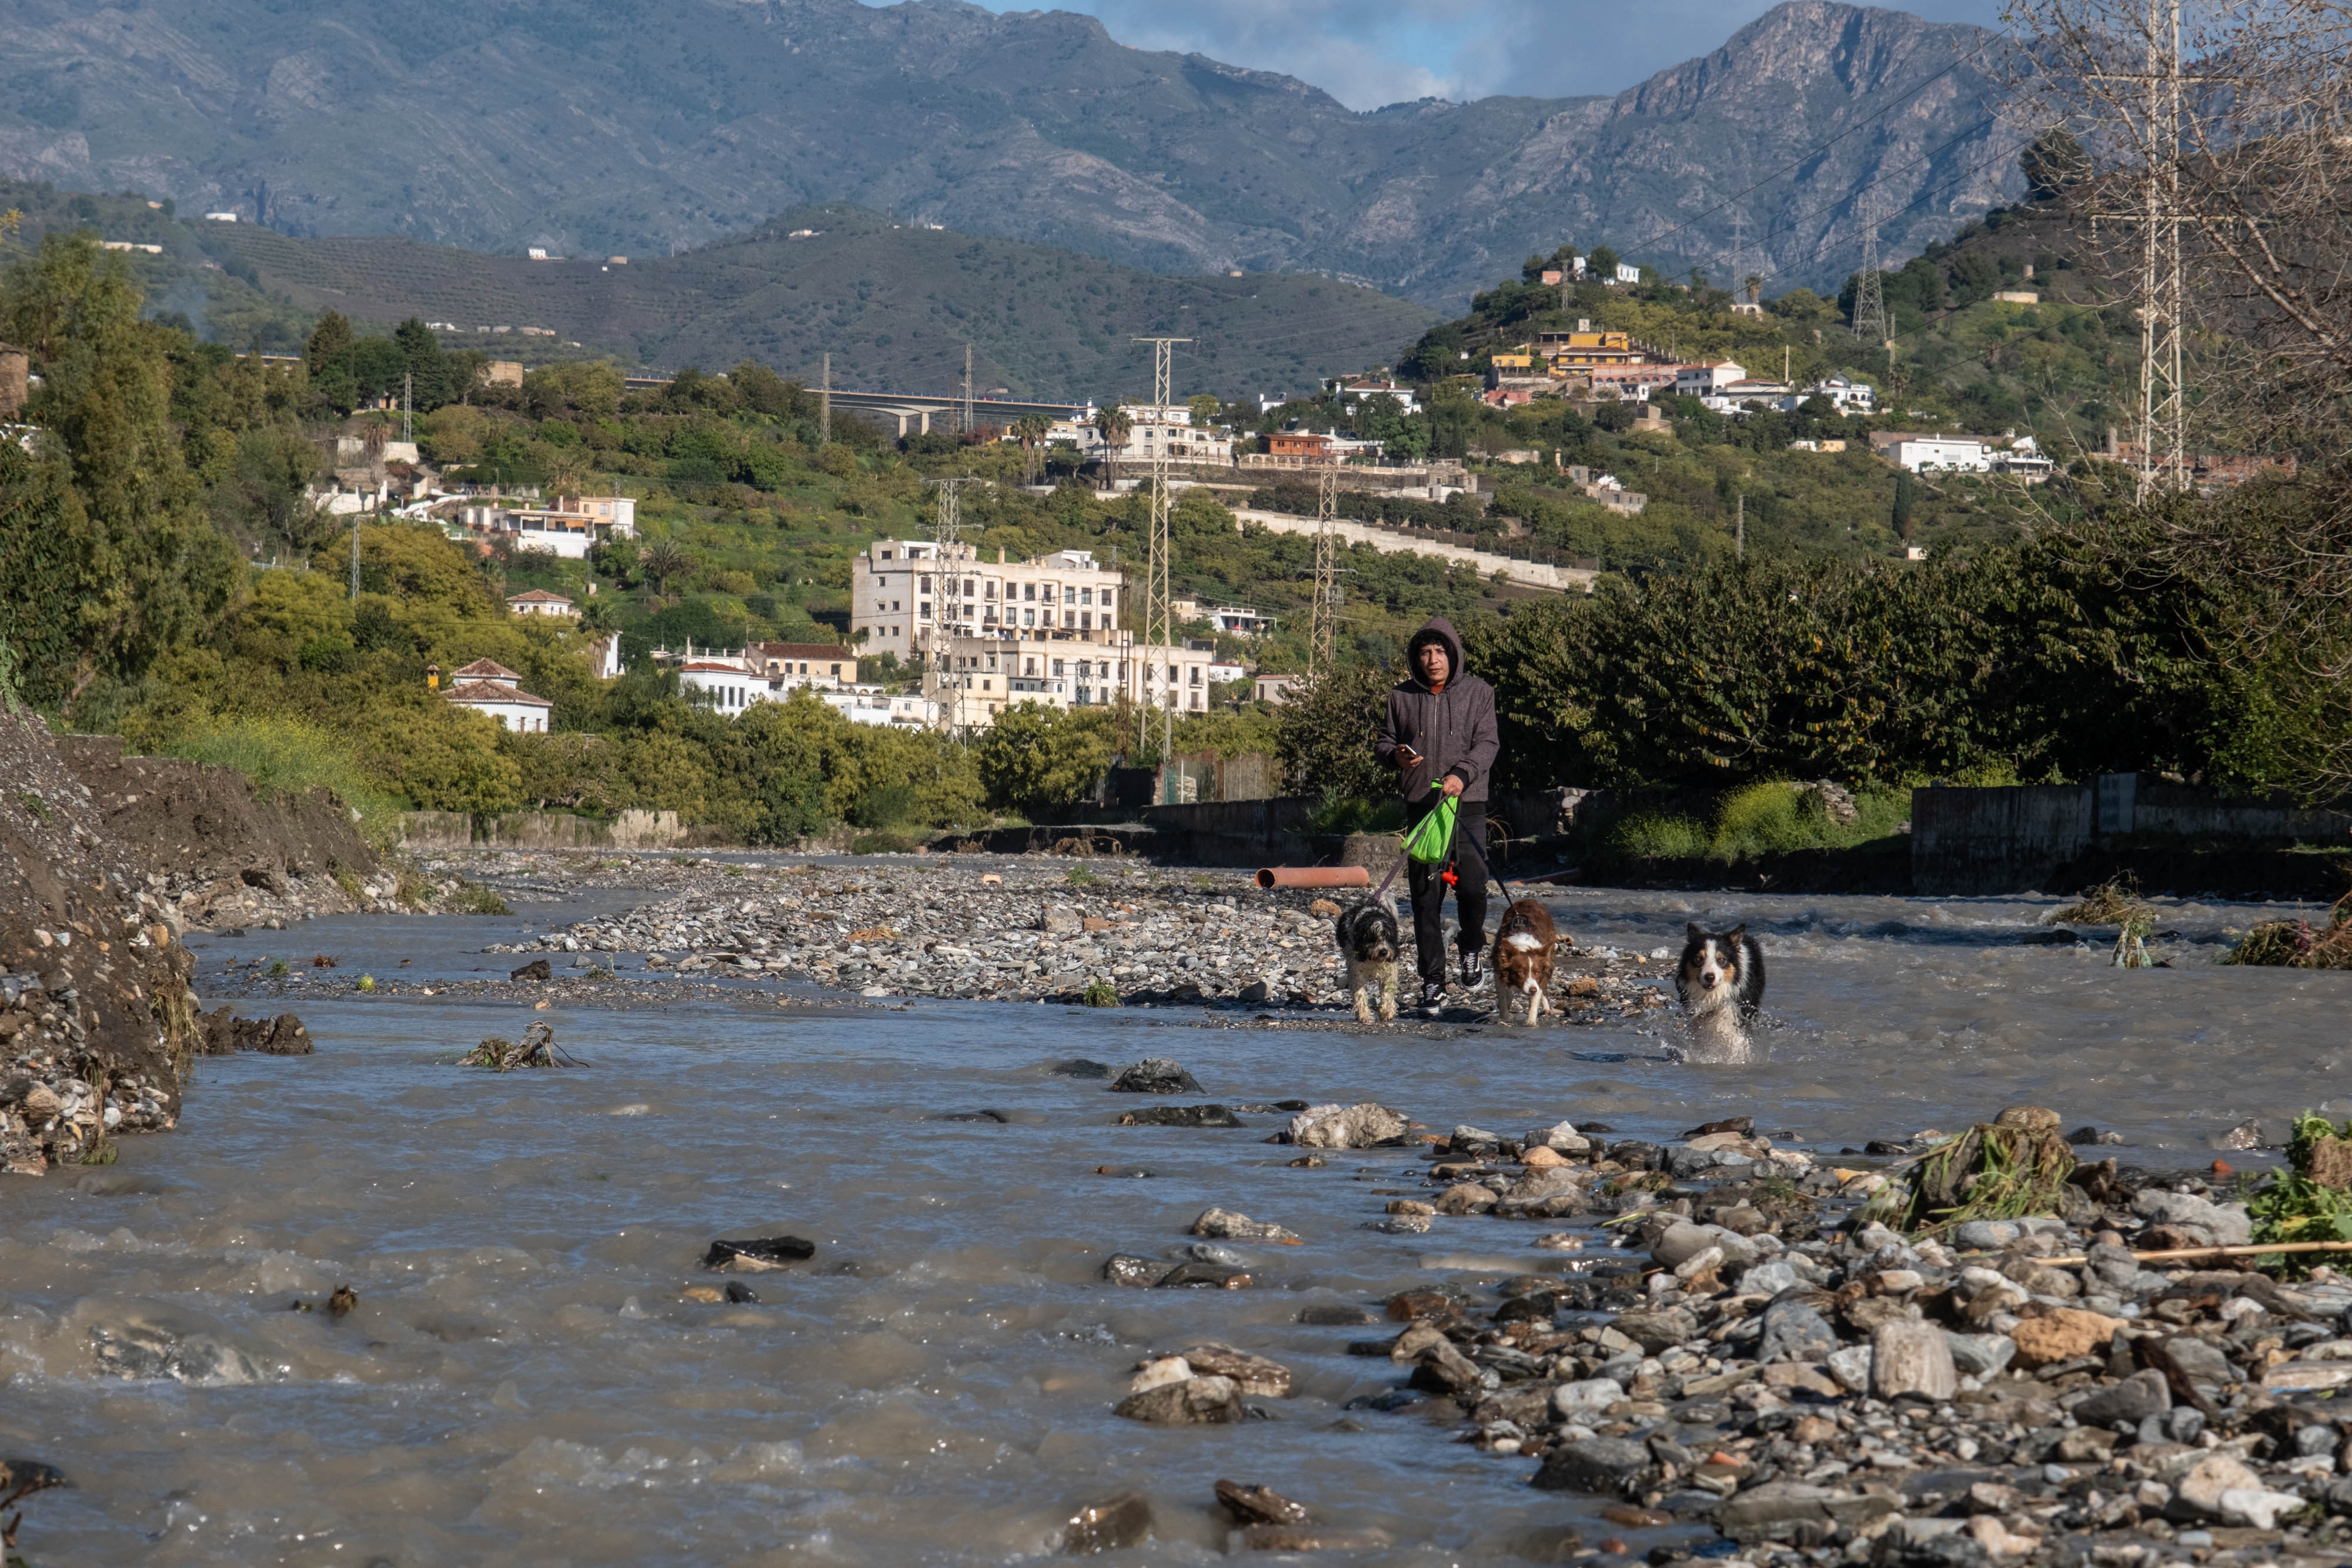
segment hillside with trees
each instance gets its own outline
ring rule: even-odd
[[[977,390],[1052,401],[1148,397],[1148,365],[1130,340],[1151,332],[1188,337],[1187,369],[1207,384],[1237,392],[1297,389],[1389,357],[1394,343],[1429,323],[1429,311],[1368,287],[1306,275],[1163,276],[1063,249],[900,223],[847,204],[794,209],[727,240],[673,256],[534,259],[478,253],[395,237],[302,239],[250,225],[194,221],[134,196],[100,197],[0,180],[0,209],[24,213],[23,238],[93,227],[105,240],[158,247],[123,253],[131,274],[158,313],[208,340],[278,353],[300,350],[310,320],[329,310],[381,329],[409,319],[439,324],[444,343],[530,363],[607,357],[632,371],[756,360],[814,385],[829,351],[836,386],[941,394],[961,387],[969,343]]]

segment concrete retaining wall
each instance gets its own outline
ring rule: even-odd
[[[1564,591],[1591,592],[1598,572],[1586,569],[1521,559],[1501,554],[1415,537],[1401,530],[1340,518],[1332,524],[1335,533],[1349,543],[1365,543],[1384,553],[1415,553],[1469,567],[1488,579],[1500,570],[1512,584]],[[1257,525],[1276,532],[1314,534],[1323,526],[1317,518],[1244,508],[1234,513],[1241,525]]]
[[[1149,807],[1142,814],[1147,823],[1167,835],[1181,834],[1185,857],[1195,863],[1234,866],[1258,866],[1312,863],[1316,851],[1312,840],[1312,821],[1317,802],[1304,798],[1286,797],[1265,800]]]
[[[1916,893],[1933,895],[1999,894],[2030,891],[2075,893],[2086,857],[2128,863],[2132,850],[2226,838],[2252,846],[2296,841],[2331,844],[2352,840],[2352,811],[2298,808],[2283,802],[2228,800],[2204,790],[2136,774],[2115,774],[2078,786],[1916,789],[1912,794],[1912,879]]]

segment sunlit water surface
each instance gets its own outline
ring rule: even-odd
[[[1659,1022],[1423,1038],[1246,1028],[1247,1015],[979,1004],[779,1009],[761,993],[621,1010],[340,994],[300,1000],[316,1056],[203,1061],[178,1134],[124,1142],[119,1165],[0,1187],[0,1450],[58,1464],[79,1485],[30,1505],[24,1543],[42,1568],[99,1563],[998,1563],[1049,1552],[1074,1507],[1131,1488],[1154,1496],[1158,1535],[1128,1561],[1203,1562],[1224,1550],[1213,1480],[1259,1481],[1397,1539],[1383,1563],[1507,1561],[1532,1530],[1592,1521],[1593,1501],[1529,1490],[1530,1461],[1479,1455],[1433,1416],[1341,1411],[1346,1400],[1402,1381],[1387,1363],[1346,1356],[1349,1330],[1298,1325],[1305,1304],[1368,1303],[1407,1285],[1567,1265],[1528,1245],[1540,1227],[1454,1218],[1417,1238],[1363,1228],[1420,1170],[1395,1150],[1336,1156],[1324,1170],[1286,1169],[1271,1113],[1239,1132],[1117,1127],[1134,1099],[1047,1071],[1065,1058],[1178,1057],[1222,1103],[1380,1099],[1442,1132],[1463,1121],[1508,1134],[1566,1118],[1653,1136],[1736,1113],[1825,1150],[1964,1122],[2021,1100],[2126,1134],[2126,1160],[2175,1169],[2210,1161],[2210,1139],[2242,1120],[2334,1101],[2351,976],[2215,967],[2224,931],[2276,911],[2168,902],[2170,969],[2116,971],[2104,951],[2024,944],[2047,903],[1598,893],[1554,895],[1562,927],[1588,946],[1678,947],[1684,921],[1749,922],[1769,954],[1771,1019],[1755,1065],[1701,1069],[1669,1061]],[[512,920],[349,918],[197,944],[206,977],[229,955],[337,953],[342,968],[429,981],[505,970],[480,945],[588,910],[586,903]],[[1280,1359],[1298,1374],[1299,1394],[1241,1427],[1146,1428],[1108,1414],[1138,1357],[1212,1337]],[[1177,1256],[1193,1217],[1213,1203],[1291,1226],[1305,1245],[1246,1249],[1259,1285],[1246,1291],[1130,1291],[1099,1280],[1111,1251]],[[160,1312],[242,1351],[262,1380],[226,1387],[100,1376],[91,1332]],[[751,1279],[757,1306],[682,1301],[709,1240],[789,1231],[818,1242],[812,1263]],[[485,1033],[516,1034],[536,1015],[590,1068],[492,1077],[450,1064]],[[347,1320],[288,1310],[349,1282],[362,1301]],[[1149,1167],[1150,1180],[1097,1175],[1103,1165]]]

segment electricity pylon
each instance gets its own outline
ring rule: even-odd
[[[1892,337],[1885,311],[1879,256],[1877,222],[1874,199],[1865,192],[1862,214],[1863,249],[1852,322],[1853,334],[1859,340],[1875,347],[1889,347]]]
[[[1318,470],[1318,499],[1313,597],[1311,608],[1307,673],[1310,680],[1329,672],[1336,664],[1339,611],[1339,536],[1336,527],[1337,463],[1334,459]]]
[[[1171,549],[1169,520],[1171,507],[1169,442],[1163,435],[1152,442],[1150,515],[1139,653],[1154,648],[1172,652],[1175,642],[1170,580]],[[1154,401],[1150,419],[1163,423],[1170,405],[1172,348],[1192,339],[1138,337],[1131,340],[1154,346]],[[1139,716],[1138,747],[1144,742],[1153,679],[1161,661],[1139,660],[1138,694],[1143,700]],[[1172,664],[1164,706],[1168,711],[1164,727],[1172,739],[1172,716],[1176,695]]]

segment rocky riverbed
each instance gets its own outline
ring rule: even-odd
[[[516,954],[641,956],[649,968],[688,977],[772,977],[883,997],[1076,1002],[1116,998],[1120,1004],[1311,1008],[1342,1002],[1342,966],[1333,937],[1335,895],[1303,890],[1259,891],[1244,872],[1129,867],[1102,871],[1045,860],[918,863],[745,865],[704,860],[673,871],[702,871],[701,885],[611,917],[578,922],[492,950]],[[1668,1005],[1660,960],[1617,947],[1562,946],[1556,1000],[1569,1024],[1633,1017]],[[1492,1001],[1490,988],[1473,998],[1457,990],[1455,1014],[1475,1017]]]
[[[1457,1440],[1534,1469],[1530,1486],[1605,1499],[1603,1537],[1560,1541],[1560,1556],[1622,1560],[1642,1538],[1651,1564],[1727,1556],[1777,1565],[2335,1562],[2352,1540],[2352,1417],[2333,1396],[2352,1384],[2352,1285],[2324,1266],[2293,1284],[2246,1272],[2230,1257],[2146,1257],[2245,1243],[2247,1210],[2196,1174],[2122,1173],[2113,1158],[2077,1167],[2057,1215],[1968,1222],[1906,1236],[1871,1218],[1905,1178],[1775,1145],[1745,1118],[1693,1128],[1672,1143],[1611,1139],[1600,1125],[1416,1134],[1381,1106],[1302,1110],[1283,1136],[1304,1147],[1421,1145],[1431,1162],[1415,1195],[1394,1197],[1369,1228],[1442,1233],[1454,1248],[1525,1246],[1528,1226],[1550,1227],[1533,1246],[1569,1255],[1568,1267],[1399,1292],[1371,1311],[1311,1310],[1301,1321],[1360,1328],[1345,1351],[1392,1367],[1393,1389],[1349,1400],[1348,1409],[1457,1424]],[[1146,1355],[1116,1414],[1152,1424],[1247,1422],[1293,1385],[1285,1365],[1212,1343]],[[1104,1276],[1120,1285],[1251,1285],[1237,1269],[1221,1280],[1116,1257]],[[1296,1239],[1279,1219],[1210,1209],[1192,1228],[1202,1238]],[[1305,1504],[1259,1496],[1236,1521],[1314,1536]],[[1999,1121],[2055,1130],[2054,1113],[2014,1106]],[[1366,1544],[1339,1520],[1328,1544]],[[1095,1513],[1115,1519],[1132,1500],[1109,1499]]]

